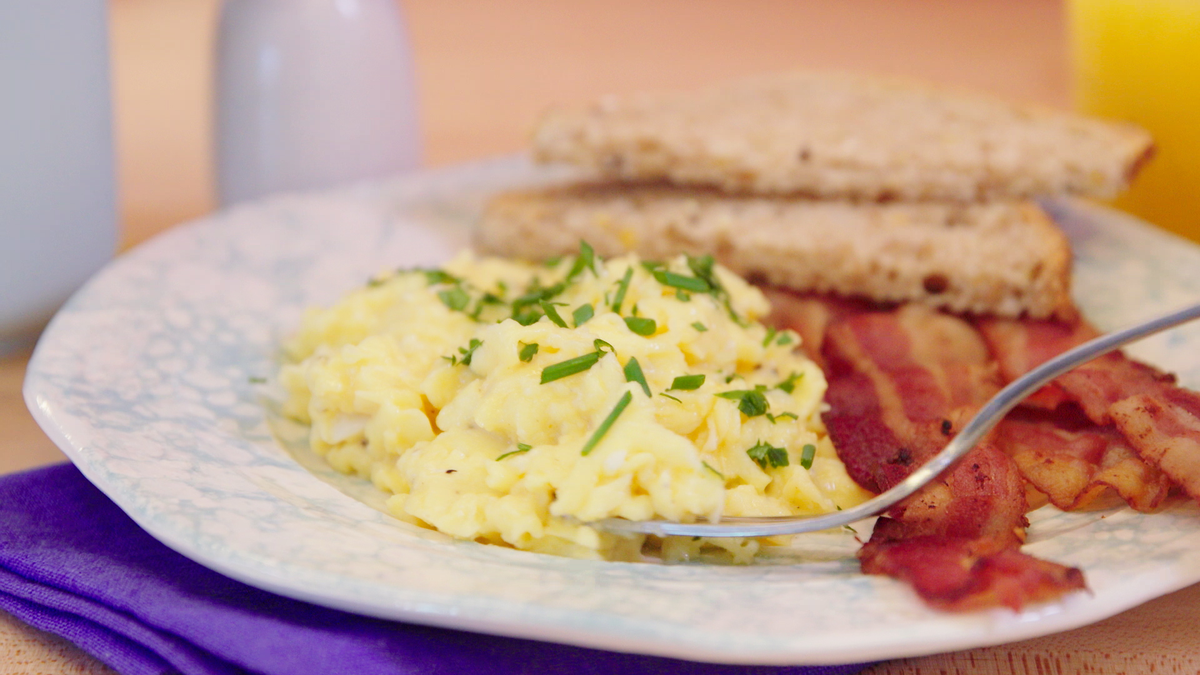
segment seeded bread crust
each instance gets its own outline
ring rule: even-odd
[[[537,126],[533,141],[535,157],[544,162],[566,162],[592,169],[605,178],[628,180],[667,180],[675,184],[715,186],[730,192],[761,194],[802,194],[832,198],[977,200],[1063,194],[1109,197],[1123,190],[1153,152],[1152,138],[1139,127],[949,92],[922,85],[840,74],[789,73],[753,78],[698,92],[653,94],[604,99],[584,110],[549,112]]]
[[[1065,236],[1035,202],[1021,200],[971,204],[935,203],[869,203],[791,198],[737,197],[710,190],[685,189],[664,185],[598,183],[569,185],[500,194],[489,203],[475,233],[475,247],[486,253],[536,260],[577,252],[581,238],[606,257],[633,250],[646,259],[662,259],[681,253],[696,255],[710,253],[730,269],[753,280],[805,291],[826,292],[881,301],[919,301],[955,312],[1041,318],[1071,315],[1070,286],[1071,249]]]

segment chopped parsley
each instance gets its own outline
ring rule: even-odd
[[[581,454],[585,456],[589,454],[609,430],[624,410],[632,400],[632,395],[630,391],[625,391],[612,410],[602,422],[584,445],[582,449]]]
[[[795,387],[799,380],[803,378],[803,373],[796,373],[794,372],[785,379],[785,380],[775,387],[789,394],[794,393]]]
[[[686,375],[675,377],[672,383],[668,390],[680,390],[689,391],[697,389],[704,384],[706,377],[703,373],[696,375]]]
[[[651,391],[646,381],[642,370],[639,363],[635,357],[631,357],[624,368],[624,374],[627,382],[635,382],[639,384],[647,396],[652,396]]]
[[[519,351],[518,353],[520,361],[525,362],[530,362],[534,355],[538,354],[539,347],[539,343],[531,343],[527,344],[519,341]]]
[[[624,320],[629,329],[636,334],[643,336],[653,336],[657,330],[656,321],[652,318],[636,317],[624,317]]]
[[[783,448],[775,447],[761,441],[759,441],[756,445],[747,450],[749,457],[757,463],[761,468],[765,469],[769,466],[773,468],[787,467],[789,463],[787,451]]]
[[[769,404],[763,392],[757,388],[753,390],[736,390],[717,393],[716,396],[739,401],[738,409],[748,417],[753,417],[763,415],[768,411]]]
[[[456,311],[461,311],[465,309],[470,301],[470,297],[463,288],[458,285],[452,288],[440,291],[437,294],[440,300],[449,308]]]

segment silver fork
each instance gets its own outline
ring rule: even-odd
[[[1020,401],[1054,378],[1082,364],[1127,344],[1200,317],[1199,303],[1134,326],[1096,338],[1059,355],[1010,383],[985,404],[943,450],[894,487],[855,507],[823,515],[778,517],[728,517],[717,523],[681,523],[657,520],[635,521],[620,519],[606,519],[587,523],[598,529],[615,533],[639,533],[663,536],[758,537],[804,533],[840,527],[882,513],[935,479],[962,457]]]

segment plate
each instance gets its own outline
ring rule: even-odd
[[[899,582],[859,574],[850,535],[807,536],[785,551],[753,565],[614,563],[565,559],[454,540],[395,520],[376,508],[365,483],[332,473],[273,423],[271,378],[277,369],[277,344],[298,325],[304,307],[329,304],[382,269],[437,264],[468,243],[472,225],[487,196],[502,189],[561,179],[565,174],[512,157],[402,176],[392,181],[324,193],[280,196],[180,226],[122,256],[94,278],[61,310],[43,335],[28,369],[24,395],[37,421],[89,479],[153,536],[184,555],[243,582],[290,597],[373,616],[488,633],[703,661],[754,664],[835,664],[901,657],[995,644],[1043,635],[1093,622],[1200,580],[1200,509],[1180,501],[1149,517],[1122,508],[1067,514],[1048,509],[1035,512],[1028,553],[1084,569],[1092,591],[1016,613],[1004,610],[948,615],[927,609]],[[1116,328],[1200,297],[1200,249],[1119,213],[1074,201],[1047,205],[1071,236],[1076,249],[1076,296],[1085,313],[1102,328]],[[1134,356],[1171,368],[1189,386],[1200,386],[1200,329],[1194,325],[1136,344]]]

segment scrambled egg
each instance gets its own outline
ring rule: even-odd
[[[585,524],[603,518],[698,520],[731,516],[823,513],[857,504],[869,496],[850,480],[822,428],[818,414],[826,384],[820,369],[797,352],[798,335],[767,328],[758,322],[770,309],[761,292],[707,258],[680,257],[665,264],[643,262],[632,256],[600,261],[584,243],[579,256],[541,265],[461,255],[440,269],[400,271],[375,279],[331,308],[309,310],[297,335],[284,346],[288,361],[279,376],[287,392],[284,414],[311,426],[310,445],[337,470],[366,477],[392,495],[386,504],[396,517],[464,539],[574,557],[637,559],[647,543],[670,559],[687,559],[712,546],[743,562],[758,551],[759,541],[671,538],[664,542],[606,534]]]

